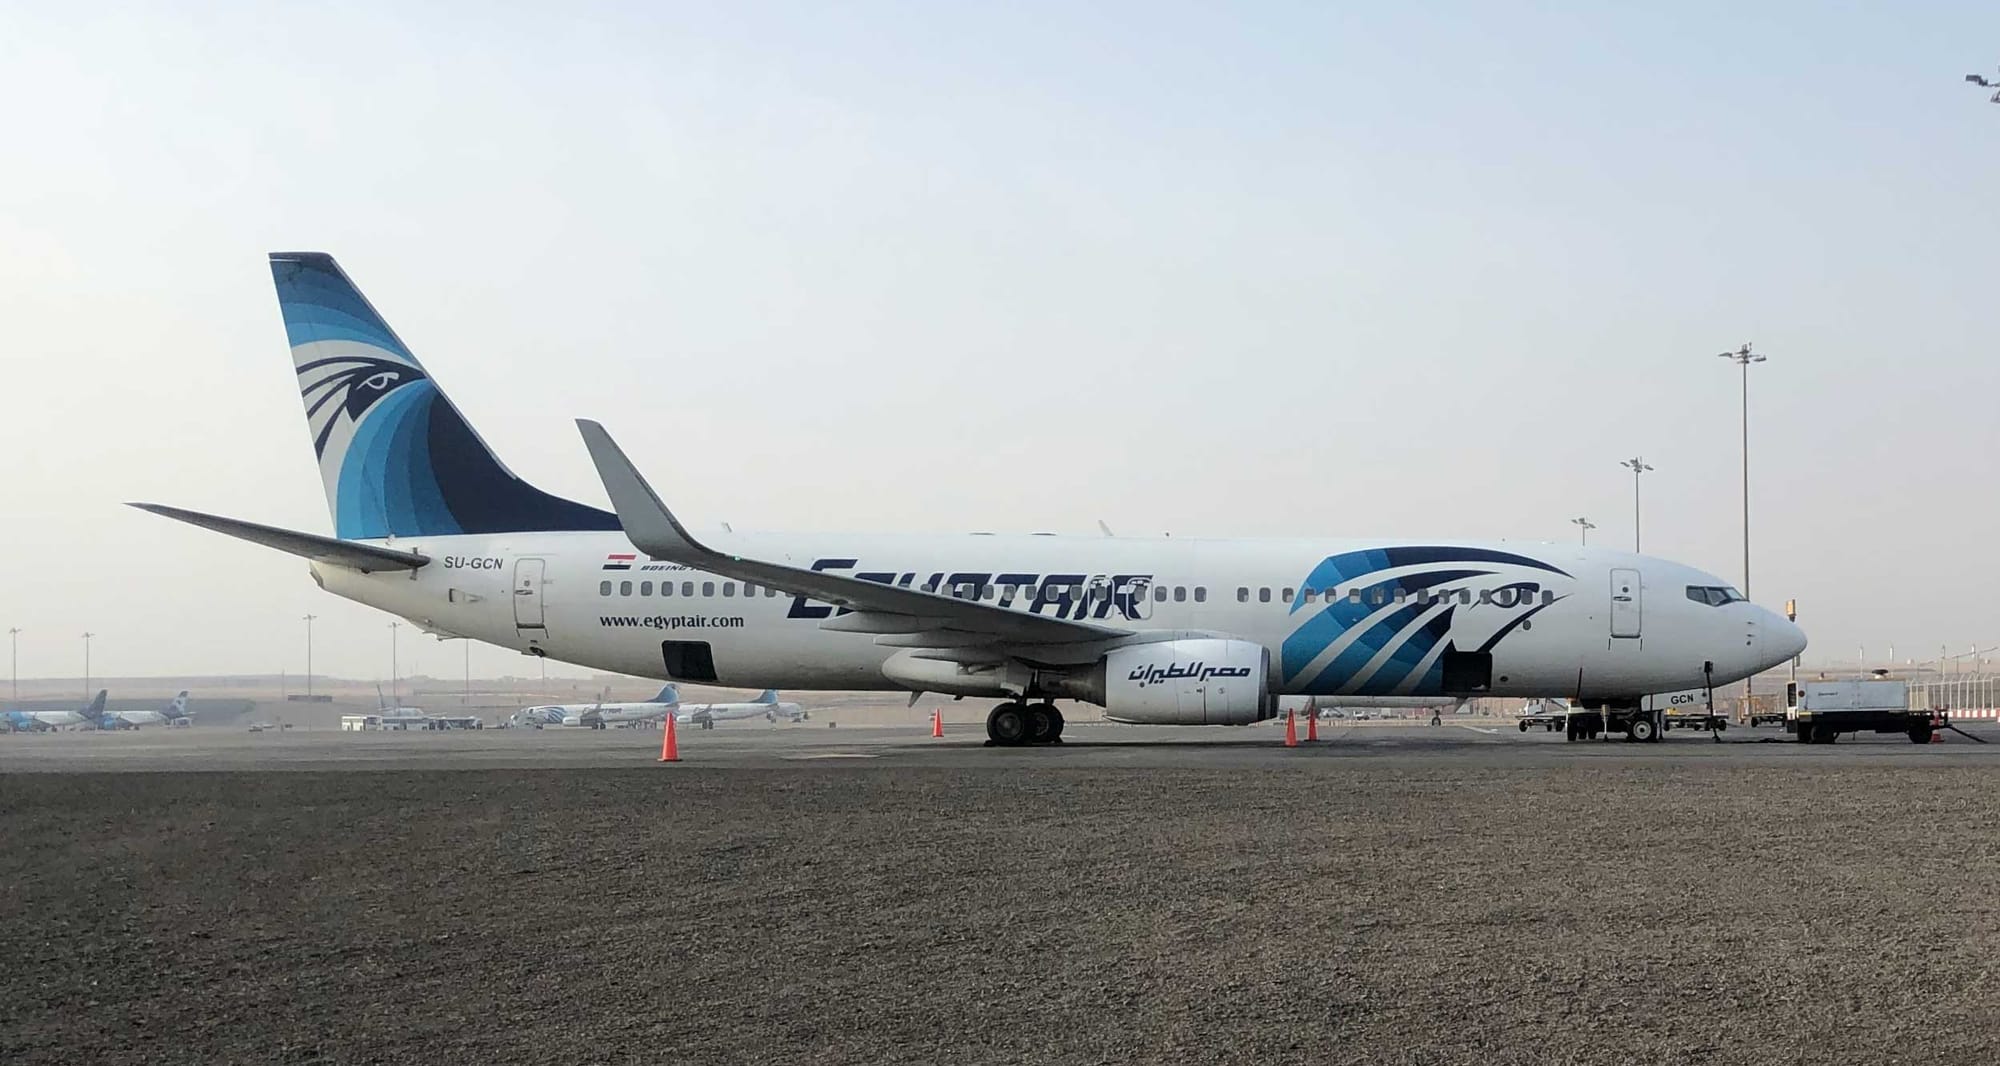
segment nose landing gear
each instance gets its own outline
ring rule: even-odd
[[[1016,746],[1060,743],[1065,721],[1060,711],[1050,701],[1031,705],[1024,702],[1008,702],[996,706],[989,714],[987,722],[988,746]]]

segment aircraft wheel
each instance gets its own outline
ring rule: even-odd
[[[998,705],[989,713],[987,724],[990,745],[1005,746],[1017,746],[1026,742],[1030,728],[1026,709],[1021,704],[1009,702]]]
[[[1053,708],[1047,704],[1032,705],[1026,709],[1027,732],[1024,742],[1031,744],[1043,744],[1052,743],[1056,736],[1055,718],[1052,713]]]

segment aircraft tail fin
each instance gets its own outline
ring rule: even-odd
[[[661,704],[677,704],[679,700],[678,687],[674,684],[666,684],[650,702]]]
[[[337,536],[346,540],[409,536],[568,530],[617,530],[620,524],[612,514],[543,492],[512,473],[501,463],[330,255],[316,252],[282,252],[269,258],[301,393]]]
[[[752,702],[759,704],[764,704],[769,705],[778,703],[778,692],[774,689],[766,689],[757,697]]]
[[[170,719],[191,718],[192,716],[188,706],[190,694],[188,690],[180,690],[164,711],[166,717]]]
[[[87,720],[94,722],[101,720],[105,712],[108,690],[100,689],[92,700],[89,705],[82,709],[80,713]]]

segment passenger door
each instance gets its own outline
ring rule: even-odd
[[[546,637],[543,596],[545,569],[545,559],[524,557],[517,560],[512,587],[512,596],[517,627],[525,638],[538,639]]]
[[[1637,638],[1641,636],[1642,605],[1640,573],[1637,569],[1613,569],[1610,576],[1610,635],[1615,638]]]

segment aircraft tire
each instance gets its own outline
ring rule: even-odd
[[[987,727],[990,744],[998,746],[1018,746],[1027,742],[1030,728],[1025,708],[1020,704],[1011,702],[998,705],[988,714]]]
[[[1050,744],[1056,739],[1056,728],[1051,706],[1047,704],[1039,704],[1025,708],[1027,727],[1026,735],[1023,742],[1029,744]]]

